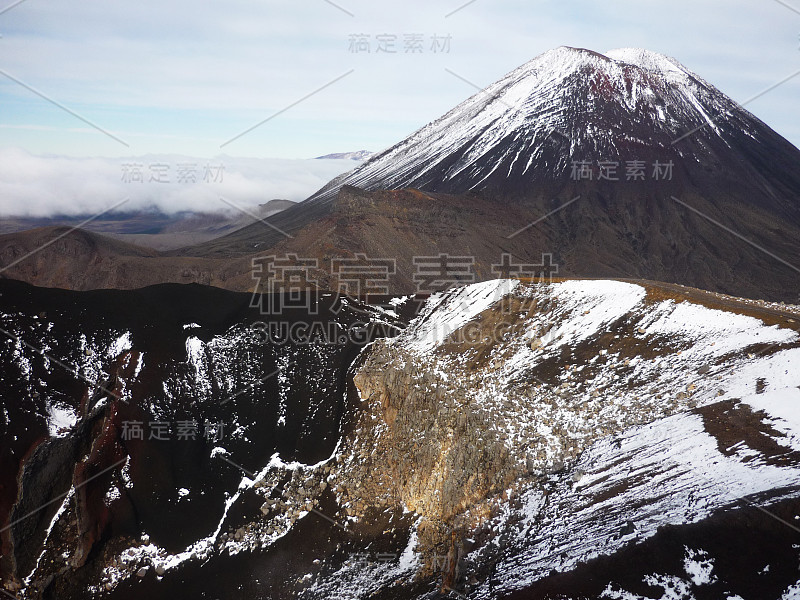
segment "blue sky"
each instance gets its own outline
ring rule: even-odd
[[[457,11],[462,0],[395,2],[336,0],[340,8],[324,0],[206,3],[188,1],[120,3],[95,0],[26,0],[0,15],[0,69],[123,140],[127,147],[0,74],[0,147],[17,147],[33,154],[117,157],[172,153],[204,157],[220,156],[304,158],[331,152],[387,147],[457,104],[476,91],[445,68],[482,87],[542,52],[562,44],[601,50],[634,45],[671,55],[736,100],[743,101],[800,69],[800,14],[777,0],[633,2],[477,0]],[[796,118],[800,84],[798,76],[748,105],[748,109],[796,145],[800,145],[800,119]],[[224,142],[346,73],[344,77],[222,148]],[[374,52],[378,35],[396,36],[396,54]],[[422,35],[422,52],[404,53],[406,35]],[[371,52],[351,52],[350,39],[363,33]],[[432,52],[433,37],[450,36],[449,51]],[[0,10],[14,3],[4,0]]]

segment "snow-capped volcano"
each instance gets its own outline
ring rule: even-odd
[[[622,163],[622,178],[626,161],[645,161],[649,169],[653,161],[693,162],[675,169],[691,171],[699,163],[732,163],[732,155],[751,163],[755,144],[778,144],[784,152],[798,151],[728,97],[674,59],[643,49],[616,49],[602,54],[584,49],[558,47],[531,60],[392,147],[331,182],[310,198],[330,198],[345,184],[370,190],[412,187],[430,191],[461,193],[473,190],[497,190],[513,194],[524,193],[532,182],[570,179],[572,161],[614,161]]]

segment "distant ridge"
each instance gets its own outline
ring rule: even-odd
[[[315,157],[316,160],[327,159],[347,159],[357,161],[367,160],[375,153],[365,150],[360,150],[354,152],[336,153],[328,154],[323,156]]]

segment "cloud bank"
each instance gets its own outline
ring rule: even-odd
[[[239,158],[222,155],[209,160],[179,155],[150,155],[121,158],[76,158],[60,156],[38,156],[16,148],[0,149],[0,216],[45,217],[60,215],[90,215],[99,213],[127,199],[117,211],[158,210],[168,214],[184,211],[211,212],[232,212],[232,208],[220,198],[241,207],[252,207],[276,198],[302,201],[334,177],[358,165],[352,160],[268,159]]]

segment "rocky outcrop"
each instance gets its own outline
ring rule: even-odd
[[[451,385],[428,369],[421,359],[377,341],[364,365],[353,378],[365,404],[355,435],[344,453],[350,451],[352,459],[343,461],[341,479],[354,483],[359,500],[344,499],[345,504],[352,503],[357,514],[365,516],[374,504],[399,506],[422,516],[418,531],[418,550],[427,562],[423,575],[436,569],[434,558],[457,554],[466,537],[483,523],[520,484],[536,475],[526,471],[524,459],[514,455],[484,412],[476,409],[467,385]],[[446,572],[443,583],[445,587],[452,585],[452,573]],[[454,568],[458,561],[447,560],[443,566]],[[452,373],[459,380],[465,373]]]
[[[368,519],[386,506],[415,512],[419,517],[417,550],[423,557],[422,576],[440,571],[443,589],[454,586],[455,564],[440,557],[460,555],[475,537],[485,537],[487,524],[519,496],[544,486],[550,475],[567,472],[578,482],[583,474],[573,468],[584,450],[603,439],[695,406],[724,393],[718,378],[708,377],[711,362],[719,373],[721,358],[731,356],[712,339],[695,340],[695,352],[686,348],[690,340],[661,335],[674,314],[674,304],[649,298],[644,287],[614,282],[588,282],[566,285],[521,285],[502,287],[502,282],[490,282],[452,291],[432,299],[421,315],[399,337],[373,342],[353,376],[362,403],[357,422],[342,446],[336,488],[347,515]],[[793,335],[772,330],[777,338]],[[760,336],[754,329],[752,342]]]

